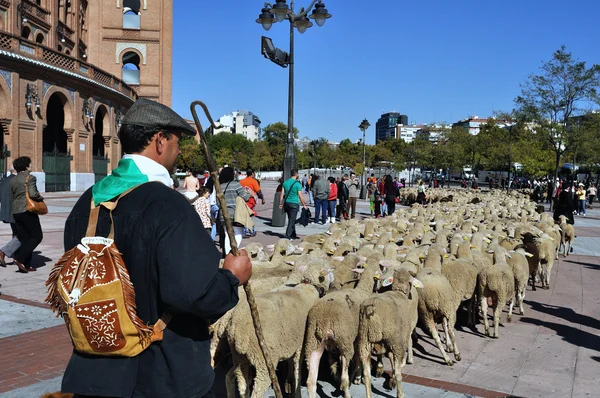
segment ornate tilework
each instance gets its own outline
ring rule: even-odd
[[[46,97],[45,96],[47,92],[52,86],[52,84],[45,81],[43,83],[42,95],[42,99]]]
[[[4,79],[7,85],[10,92],[12,92],[12,73],[9,71],[2,69],[0,69],[0,74]]]

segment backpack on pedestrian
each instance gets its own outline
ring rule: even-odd
[[[121,194],[114,202],[103,202],[96,206],[92,200],[87,230],[85,236],[78,245],[65,253],[54,266],[46,283],[49,291],[46,301],[56,313],[64,318],[76,352],[89,355],[135,357],[153,342],[162,340],[163,332],[172,315],[164,313],[154,325],[147,325],[139,317],[136,311],[135,290],[122,257],[114,241],[114,224],[112,214],[120,199],[132,191],[134,187]],[[103,206],[110,212],[111,228],[108,237],[95,236],[100,210]]]

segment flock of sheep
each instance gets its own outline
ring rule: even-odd
[[[321,356],[326,353],[332,374],[346,398],[350,397],[350,383],[364,383],[367,397],[371,397],[371,358],[377,357],[377,377],[383,373],[382,357],[389,357],[393,369],[390,384],[397,387],[397,396],[402,398],[401,371],[403,366],[413,361],[413,343],[417,322],[428,332],[448,365],[461,360],[454,329],[458,311],[465,307],[472,328],[482,316],[486,335],[497,339],[501,312],[507,304],[509,323],[515,305],[523,316],[523,301],[527,284],[549,288],[551,269],[562,247],[565,256],[569,254],[575,232],[563,217],[557,224],[548,213],[536,213],[536,205],[523,193],[438,190],[426,207],[418,205],[398,210],[391,216],[379,219],[353,220],[332,224],[326,233],[307,236],[297,246],[283,238],[275,245],[264,247],[259,243],[251,243],[245,247],[253,262],[253,276],[251,280],[266,342],[275,366],[285,360],[290,365],[285,390],[300,397],[301,362],[305,361],[308,369],[307,388],[310,397],[315,397]],[[240,287],[240,303],[212,326],[211,356],[218,363],[224,352],[231,351],[233,366],[226,378],[228,397],[235,397],[236,387],[240,396],[262,397],[270,385],[268,373],[254,330],[249,307]],[[493,328],[488,323],[488,307],[493,308]],[[406,189],[403,194],[416,196],[416,192]],[[438,333],[438,323],[442,328],[442,339]]]

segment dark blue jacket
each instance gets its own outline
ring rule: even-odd
[[[148,324],[154,324],[162,313],[167,311],[173,314],[162,341],[153,344],[135,358],[90,356],[73,353],[63,378],[62,391],[85,395],[119,397],[202,397],[208,393],[213,383],[214,375],[210,362],[208,326],[238,303],[238,279],[228,271],[219,268],[220,255],[194,210],[182,195],[160,183],[152,182],[140,186],[121,200],[113,214],[115,226],[115,244],[122,254],[136,292],[137,313]],[[65,251],[80,243],[87,227],[91,197],[91,188],[77,202],[66,222],[64,233]],[[103,208],[100,215],[97,236],[109,236],[109,212]]]

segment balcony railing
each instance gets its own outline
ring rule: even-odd
[[[34,2],[25,0],[21,2],[21,12],[33,21],[44,27],[48,28],[50,27],[49,18],[50,12]]]
[[[116,90],[134,100],[138,97],[136,90],[128,85],[126,81],[122,80],[111,74],[91,64],[82,61],[78,59],[56,51],[41,44],[36,43],[18,36],[10,34],[4,32],[0,32],[0,49],[12,52],[28,58],[47,63],[69,72],[75,73],[79,75],[93,80],[103,85]],[[134,71],[138,73],[137,84],[139,84],[139,71]]]

